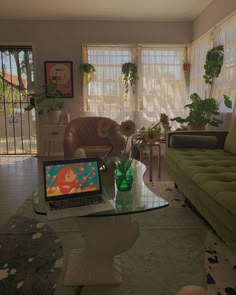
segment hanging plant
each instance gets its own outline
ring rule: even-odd
[[[82,63],[82,65],[81,63],[79,69],[82,77],[83,77],[85,73],[87,77],[87,82],[90,82],[92,79],[93,75],[96,71],[95,67],[92,64],[88,63]]]
[[[137,67],[135,63],[128,62],[123,64],[122,65],[122,70],[123,80],[125,87],[125,92],[127,95],[129,86],[129,83],[133,91],[134,94],[135,90],[135,85],[138,78],[137,71]]]

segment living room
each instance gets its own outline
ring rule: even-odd
[[[71,120],[86,115],[91,115],[91,99],[88,88],[96,86],[94,80],[90,85],[84,82],[79,69],[81,64],[86,61],[87,54],[103,46],[111,47],[127,48],[140,62],[141,54],[145,49],[156,48],[181,49],[183,53],[183,62],[191,63],[191,69],[193,69],[192,56],[194,45],[198,46],[207,35],[218,44],[217,35],[220,27],[228,21],[235,18],[236,4],[234,0],[210,0],[208,1],[181,1],[180,7],[174,7],[172,3],[166,1],[167,9],[164,15],[165,5],[151,3],[152,9],[148,9],[139,4],[118,3],[111,7],[107,4],[99,10],[94,8],[90,2],[82,10],[83,4],[77,9],[82,11],[78,18],[75,11],[70,11],[63,7],[64,13],[57,10],[62,5],[54,2],[51,10],[47,9],[47,3],[35,3],[35,11],[25,0],[20,8],[18,4],[10,8],[6,5],[0,14],[1,31],[0,36],[0,46],[31,46],[33,54],[35,88],[39,87],[45,83],[45,61],[73,62],[73,95],[63,100],[65,109]],[[42,162],[37,162],[22,154],[22,158],[16,156],[14,150],[8,158],[4,149],[1,153],[1,165],[0,172],[2,181],[3,193],[11,200],[2,200],[1,222],[5,223],[10,216],[14,215],[17,208],[22,206],[26,198],[30,196],[41,179],[38,171],[41,167]],[[136,121],[136,129],[144,125],[148,127],[159,120],[160,112],[165,112],[171,117],[185,114],[183,108],[188,102],[189,96],[185,96],[178,107],[170,112],[164,102],[158,114],[158,108],[145,108],[145,95],[140,89],[143,76],[139,76],[137,92],[134,96],[130,91],[128,98],[123,97],[126,110],[130,111],[130,117]],[[56,151],[63,152],[62,137],[60,138],[61,146],[46,146],[43,140],[48,124],[45,114],[36,118],[36,125],[37,143],[36,153],[42,156],[57,155]],[[233,108],[222,115],[223,122],[219,128],[213,130],[225,130],[230,128],[233,110],[235,111],[235,78],[222,89],[232,98]],[[235,294],[236,290],[235,281],[235,257],[228,253],[228,259],[232,265],[232,270],[228,270],[222,275],[231,278],[232,283],[226,280],[224,288],[221,286],[216,290],[222,294]],[[160,182],[170,182],[171,178],[166,171],[164,156],[162,159],[162,175],[160,179],[154,178],[153,183],[149,184],[149,188],[154,187]],[[172,290],[174,295],[182,286],[194,284],[206,287],[202,282],[202,278],[194,280],[188,277],[183,285],[176,283]],[[105,294],[113,294],[114,290],[84,289],[81,294],[103,294],[97,292],[111,292]],[[163,289],[156,289],[148,288],[147,294],[167,294]],[[95,115],[109,114],[106,109],[101,107]],[[210,288],[208,279],[208,294],[217,294],[214,288]],[[223,68],[221,84],[227,81]],[[177,193],[173,185],[164,189]],[[133,99],[133,103],[127,107],[127,99]],[[190,87],[189,92],[194,89],[191,79],[190,74]],[[61,288],[61,293],[54,294],[66,294],[67,289]],[[197,87],[194,91],[203,91],[204,96],[204,90]],[[154,167],[154,175],[157,176],[157,167]],[[148,159],[146,157],[145,164],[149,167]],[[195,67],[199,60],[195,57]],[[147,174],[144,182],[149,182]],[[40,220],[39,216],[34,216],[35,220]],[[133,9],[136,5],[140,12]],[[125,120],[125,114],[119,121]],[[226,284],[231,291],[226,291]],[[225,56],[230,52],[225,50]],[[183,269],[184,274],[189,270]],[[77,7],[79,3],[72,3]],[[118,10],[123,6],[125,10]],[[185,223],[185,227],[192,226]],[[42,292],[34,294],[47,294]],[[86,14],[89,8],[90,14]],[[163,280],[167,285],[167,279]],[[120,292],[126,292],[122,288]],[[90,55],[89,60],[94,57]],[[132,285],[131,290],[135,292]],[[111,110],[110,114],[115,114]]]

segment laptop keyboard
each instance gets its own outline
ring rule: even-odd
[[[93,196],[85,197],[74,199],[60,200],[54,201],[50,201],[49,204],[51,210],[58,210],[76,207],[91,205],[96,204],[104,203],[105,201],[101,196],[97,195],[98,196]]]

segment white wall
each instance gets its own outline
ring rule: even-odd
[[[190,43],[192,36],[192,29],[191,22],[109,22],[101,21],[102,22],[88,21],[74,22],[65,21],[0,21],[0,44],[21,44],[25,43],[33,44],[35,61],[35,78],[38,86],[44,84],[44,61],[48,60],[63,61],[73,61],[74,85],[74,99],[66,99],[66,107],[69,111],[72,118],[77,117],[80,107],[80,97],[82,96],[81,83],[79,71],[79,65],[81,61],[81,43],[91,42],[98,43]]]
[[[236,10],[236,0],[214,0],[203,12],[193,23],[193,28],[192,37],[193,41],[211,29],[215,25],[235,10]]]

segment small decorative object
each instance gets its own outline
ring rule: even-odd
[[[189,114],[186,118],[178,117],[171,119],[171,121],[175,121],[181,124],[186,124],[190,129],[197,130],[204,129],[207,124],[217,127],[223,122],[216,117],[216,116],[220,114],[219,109],[220,103],[221,105],[222,101],[227,108],[232,108],[232,102],[230,97],[224,94],[222,100],[218,102],[215,98],[212,97],[215,79],[219,77],[223,63],[224,55],[224,46],[220,45],[212,48],[207,52],[206,59],[204,67],[205,71],[205,75],[203,76],[205,83],[210,85],[209,94],[207,98],[202,98],[196,93],[191,94],[190,97],[191,103],[185,105],[185,109],[189,109]]]
[[[144,141],[143,145],[145,146],[145,142],[147,144],[153,144],[159,141],[157,140],[160,138],[160,134],[154,130],[153,130],[149,128],[145,136],[144,137]]]
[[[88,83],[92,80],[93,76],[96,71],[95,67],[92,64],[88,63],[82,63],[79,68],[82,78],[86,74],[87,79],[87,83]]]
[[[63,62],[51,61],[46,61],[44,62],[45,70],[45,75],[46,93],[46,97],[50,97],[48,98],[54,97],[60,93],[61,98],[72,98],[73,96],[73,66],[72,62],[62,61]]]
[[[129,159],[125,160],[126,159],[121,159],[117,161],[117,166],[115,171],[116,183],[118,191],[130,191],[132,187],[133,183],[133,176],[134,172]]]
[[[123,64],[122,65],[122,70],[123,80],[125,87],[125,91],[126,95],[128,93],[129,85],[129,83],[133,91],[134,94],[135,90],[135,86],[137,79],[138,81],[137,67],[135,63],[128,62]]]

